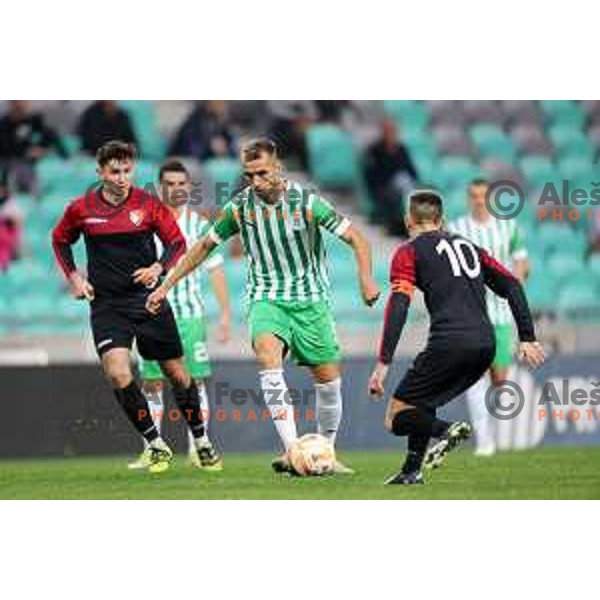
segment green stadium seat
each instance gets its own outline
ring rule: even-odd
[[[558,252],[553,254],[547,259],[545,268],[548,277],[553,277],[562,280],[587,278],[585,266],[581,258],[570,254],[562,254]]]
[[[585,115],[580,106],[577,102],[570,100],[541,100],[540,104],[547,120],[555,124],[563,124],[578,128],[582,128],[585,122]]]
[[[563,178],[571,181],[575,181],[585,179],[591,180],[593,177],[593,164],[588,157],[572,156],[568,156],[558,160],[557,164],[557,168]]]
[[[591,255],[587,263],[587,267],[591,275],[595,277],[600,278],[600,254],[596,253]]]
[[[512,140],[506,136],[505,137],[491,138],[478,145],[479,154],[481,158],[486,159],[492,158],[503,162],[507,164],[511,164],[515,161],[516,152]]]
[[[488,124],[479,124],[471,127],[469,131],[469,135],[477,147],[480,147],[505,138],[505,134],[501,128],[497,126]]]
[[[468,159],[461,157],[445,157],[439,160],[438,167],[434,176],[434,183],[438,184],[443,191],[452,188],[465,188],[470,181],[480,175],[480,170],[478,166]]]
[[[216,158],[205,161],[202,165],[210,180],[210,192],[208,195],[215,198],[219,206],[223,205],[225,201],[225,197],[229,198],[240,185],[241,169],[239,162],[232,158],[223,157],[221,158]]]
[[[568,284],[560,288],[557,305],[560,311],[575,311],[583,309],[600,308],[600,298],[596,290],[591,285]]]
[[[594,154],[594,148],[591,142],[580,129],[576,129],[568,126],[559,125],[548,128],[548,136],[555,148],[557,157],[574,155],[585,156],[592,159]]]
[[[153,101],[137,100],[121,101],[120,103],[130,116],[139,142],[140,150],[141,157],[157,160],[162,160],[165,155],[165,144],[163,139],[159,132],[156,108]]]
[[[537,230],[536,235],[536,244],[545,251],[548,255],[555,250],[559,252],[563,248],[575,247],[581,238],[581,233],[576,230],[566,223],[552,222],[542,223]]]
[[[556,300],[556,282],[550,278],[541,270],[533,270],[531,277],[527,280],[526,287],[526,291],[529,302],[532,308],[536,310],[550,310],[555,308]]]
[[[384,103],[384,112],[400,124],[401,130],[405,127],[419,127],[422,129],[426,129],[429,119],[429,110],[427,106],[419,101],[409,100],[386,100]]]
[[[319,124],[309,128],[306,135],[310,172],[317,182],[325,186],[340,188],[355,188],[359,185],[360,173],[358,156],[350,134],[339,127],[331,124]]]
[[[545,156],[540,156],[532,155],[522,157],[519,162],[519,167],[529,186],[535,189],[543,186],[545,182],[553,180],[557,175],[556,170],[551,160]]]

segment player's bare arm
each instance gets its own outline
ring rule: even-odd
[[[526,259],[519,259],[514,261],[513,268],[513,273],[516,278],[523,284],[526,280],[529,275],[530,267],[530,262]]]
[[[160,286],[148,296],[146,307],[150,312],[155,313],[159,310],[161,305],[164,301],[170,289],[190,273],[199,267],[217,245],[210,237],[206,236],[196,242],[180,260]]]
[[[219,265],[209,271],[209,275],[212,288],[221,312],[221,316],[219,324],[217,339],[223,343],[227,342],[231,336],[231,309],[225,271],[222,265]]]
[[[347,243],[351,246],[354,252],[358,270],[359,282],[361,293],[364,303],[368,306],[373,306],[377,301],[380,295],[380,290],[372,275],[372,264],[370,244],[358,229],[350,225],[341,237]]]

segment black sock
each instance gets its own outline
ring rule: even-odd
[[[428,412],[416,407],[398,412],[394,417],[392,423],[392,432],[398,436],[403,436],[412,434],[429,437],[439,437],[443,436],[451,423],[436,418],[434,413]]]
[[[205,429],[201,413],[201,409],[198,389],[194,380],[192,378],[190,386],[187,388],[173,386],[173,394],[178,407],[188,424],[194,438],[199,438],[204,435]]]
[[[420,470],[427,448],[429,440],[429,436],[410,434],[408,437],[408,453],[401,471],[404,473],[408,473]]]
[[[160,436],[153,422],[150,409],[147,401],[136,382],[132,381],[129,385],[124,388],[115,388],[114,392],[117,399],[128,418],[135,428],[146,440],[149,444]]]

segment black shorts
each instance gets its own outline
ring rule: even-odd
[[[144,297],[129,300],[123,298],[118,301],[96,299],[91,304],[91,324],[96,350],[99,356],[114,348],[131,348],[135,338],[139,354],[145,359],[162,361],[183,356],[183,348],[172,310],[168,302],[164,302],[158,314],[153,314],[146,310]]]
[[[465,344],[430,344],[422,352],[418,354],[394,393],[394,397],[409,404],[433,410],[444,405],[464,392],[482,377],[491,366],[495,353],[495,342],[486,341],[483,345]]]

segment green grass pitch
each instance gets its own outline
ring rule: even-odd
[[[445,465],[427,476],[427,484],[423,486],[382,486],[382,480],[397,468],[402,458],[400,452],[343,452],[341,458],[356,469],[356,475],[318,478],[297,478],[271,473],[269,454],[229,454],[225,456],[225,470],[221,473],[203,473],[186,465],[185,457],[177,456],[172,468],[165,474],[152,476],[144,472],[131,472],[126,469],[127,457],[85,458],[70,458],[0,461],[0,498],[5,499],[479,499],[600,499],[600,448],[545,448],[541,450],[503,453],[491,458],[475,458],[468,449],[462,449],[450,455]]]

